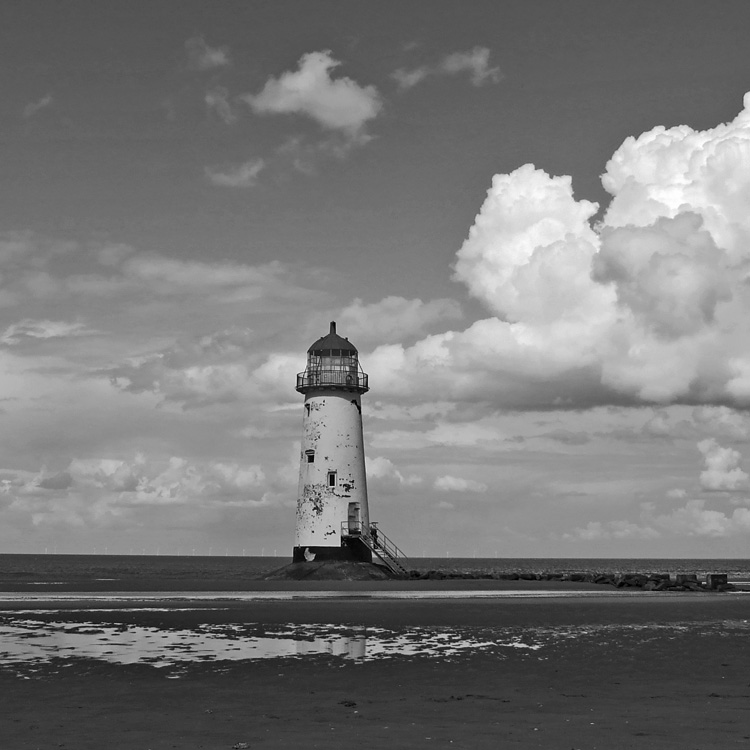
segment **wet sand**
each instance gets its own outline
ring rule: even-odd
[[[7,593],[0,605],[0,617],[117,625],[121,628],[150,627],[168,633],[207,626],[306,623],[376,632],[450,634],[490,642],[516,637],[525,646],[466,650],[456,655],[412,654],[358,661],[327,655],[276,659],[190,661],[177,668],[158,668],[145,664],[111,664],[100,659],[64,658],[0,671],[0,744],[3,749],[64,748],[71,750],[165,748],[220,750],[245,742],[250,748],[524,748],[575,749],[666,748],[698,750],[750,747],[750,594],[652,594],[593,596],[587,586],[544,586],[565,596],[401,599],[359,596],[345,584],[336,585],[348,596],[242,600],[219,594],[220,599],[191,600],[189,594],[157,602],[151,599],[44,601],[42,592],[14,603]],[[514,583],[516,592],[543,592],[534,582]],[[448,597],[456,582],[424,582],[441,584]],[[440,586],[419,587],[438,595]]]

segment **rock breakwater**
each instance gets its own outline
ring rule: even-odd
[[[417,580],[500,580],[551,581],[591,583],[623,589],[634,588],[646,591],[693,591],[697,592],[714,591],[737,591],[737,587],[728,581],[727,574],[708,574],[703,582],[699,580],[697,574],[677,574],[673,577],[668,573],[602,573],[594,571],[586,572],[514,572],[482,569],[474,570],[414,570],[410,571],[410,578]]]

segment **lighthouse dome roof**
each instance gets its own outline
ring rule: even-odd
[[[314,342],[308,349],[308,353],[329,352],[333,351],[342,352],[342,356],[353,355],[357,353],[356,347],[347,339],[340,336],[336,333],[336,323],[332,321],[330,324],[330,330],[328,334]]]

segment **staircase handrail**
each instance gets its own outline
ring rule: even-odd
[[[408,559],[400,548],[378,528],[376,539],[372,534],[370,528],[360,521],[353,522],[345,521],[342,524],[342,536],[347,537],[357,536],[363,540],[372,551],[376,553],[390,568],[394,567],[406,576],[409,572],[403,563]]]

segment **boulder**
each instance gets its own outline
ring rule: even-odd
[[[697,583],[698,579],[696,574],[676,574],[676,583],[681,585],[689,582],[693,582]]]

